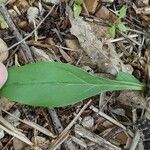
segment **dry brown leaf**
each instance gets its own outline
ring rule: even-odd
[[[125,145],[127,143],[128,137],[126,133],[124,132],[120,132],[119,135],[118,133],[116,137],[115,137],[118,141],[120,144],[121,145]]]
[[[15,3],[15,4],[19,10],[20,11],[23,13],[25,13],[28,9],[30,7],[29,3],[25,0],[16,0]]]
[[[99,9],[95,14],[96,17],[107,20],[113,22],[118,18],[111,12],[110,13],[110,9],[109,11],[105,6],[103,6],[100,8]]]
[[[52,59],[41,49],[37,48],[33,46],[30,47],[32,48],[30,48],[32,52],[36,59],[36,60],[41,61],[41,60],[44,61],[52,61]]]
[[[14,150],[23,150],[23,148],[27,146],[27,144],[16,138],[14,138],[13,141],[13,146]]]
[[[79,43],[77,39],[65,39],[66,46],[74,51],[80,51],[80,47]]]
[[[146,108],[146,101],[143,95],[141,95],[143,94],[138,92],[132,91],[122,91],[118,97],[115,99],[123,105],[132,106],[130,107],[139,108]]]
[[[0,101],[0,108],[1,108],[6,111],[7,111],[16,103],[5,98],[1,98]]]
[[[106,43],[105,45],[97,38],[95,34],[92,30],[89,24],[82,19],[83,18],[77,17],[79,18],[71,19],[70,20],[72,25],[71,29],[71,33],[77,37],[81,46],[83,49],[88,55],[95,64],[96,62],[98,66],[101,71],[115,75],[123,68],[125,69],[125,67],[115,51],[114,46],[110,43]]]
[[[99,1],[100,0],[84,0],[84,2],[89,13],[94,14],[98,5]]]

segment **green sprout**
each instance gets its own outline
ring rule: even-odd
[[[108,33],[112,36],[110,37],[115,37],[116,32],[116,28],[117,28],[122,32],[126,32],[126,27],[122,21],[120,20],[123,19],[126,15],[126,10],[127,10],[125,6],[122,6],[122,7],[119,12],[119,15],[116,21],[112,24],[111,28],[109,28]]]
[[[83,4],[83,0],[74,0],[74,7],[73,5],[74,16],[77,17],[79,16],[82,10],[82,6],[81,5]]]

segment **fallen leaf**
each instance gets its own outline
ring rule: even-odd
[[[13,138],[13,146],[14,150],[23,150],[23,148],[27,146],[27,144],[16,138]]]
[[[143,93],[132,91],[128,92],[130,91],[122,91],[118,97],[115,99],[123,105],[130,106],[136,108],[146,108],[146,101],[143,95],[141,94]]]
[[[96,37],[89,24],[86,22],[80,17],[74,19],[70,19],[72,26],[70,30],[72,34],[76,36],[78,39],[80,44],[83,49],[88,55],[95,64],[96,62],[98,66],[100,71],[101,71],[115,75],[121,70],[123,69],[125,71],[126,69],[121,60],[118,56],[115,50],[113,45],[110,43],[106,43],[105,45]]]
[[[107,8],[107,7],[103,6],[99,8],[95,14],[96,17],[107,20],[113,22],[118,18]]]
[[[66,46],[74,51],[80,51],[80,47],[79,43],[77,39],[65,39]]]
[[[94,14],[99,3],[99,0],[84,0],[84,2],[89,13]]]
[[[41,49],[37,48],[33,46],[30,47],[32,48],[30,48],[33,54],[36,59],[36,60],[41,61],[52,61],[52,59],[45,53],[47,52],[45,52]]]

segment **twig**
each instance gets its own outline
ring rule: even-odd
[[[9,13],[4,5],[5,4],[0,4],[0,12],[3,16],[7,23],[14,36],[16,37],[17,41],[22,41],[23,37],[22,36],[17,29],[13,21],[12,20],[12,19]],[[21,47],[23,51],[24,56],[25,54],[26,61],[31,62],[33,62],[34,61],[29,47],[28,46],[25,42],[26,41],[23,41],[20,46],[21,46]]]
[[[95,112],[97,113],[104,118],[110,121],[111,122],[124,130],[126,130],[126,127],[120,123],[116,121],[116,120],[111,117],[100,111],[96,108],[94,106],[90,106],[90,110],[91,109]]]
[[[113,150],[121,150],[121,148],[120,148],[106,140],[100,136],[96,135],[98,134],[93,133],[86,129],[81,126],[82,125],[77,124],[76,126],[75,124],[75,133],[76,133],[82,137],[87,139],[101,146],[106,149]]]
[[[139,130],[137,130],[134,137],[129,150],[135,150],[140,140],[140,134]]]
[[[121,38],[112,39],[108,40],[108,42],[113,43],[118,42],[126,39],[123,37],[119,37]],[[134,35],[130,35],[127,37],[132,38],[138,37],[138,35],[136,34],[132,34]]]
[[[63,131],[63,127],[59,119],[55,109],[49,109],[49,113],[51,117],[54,127],[56,132],[61,133]],[[75,150],[76,149],[74,145],[71,140],[65,140],[63,144],[64,144],[65,149],[71,150]]]

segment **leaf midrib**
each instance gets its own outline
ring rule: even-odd
[[[137,86],[144,87],[144,85],[136,83],[129,82],[117,81],[113,81],[109,83],[97,83],[99,84],[94,83],[90,83],[86,82],[87,83],[83,82],[85,83],[70,82],[51,82],[47,81],[49,82],[45,81],[39,82],[35,82],[31,81],[33,82],[26,82],[28,83],[20,82],[16,82],[7,84],[7,86],[11,86],[18,85],[22,86],[26,85],[37,84],[49,84],[53,85],[52,84],[54,85],[59,84],[59,85],[63,84],[72,85],[78,85],[93,86],[113,86],[111,87],[118,86],[128,86],[126,85],[133,86]]]

